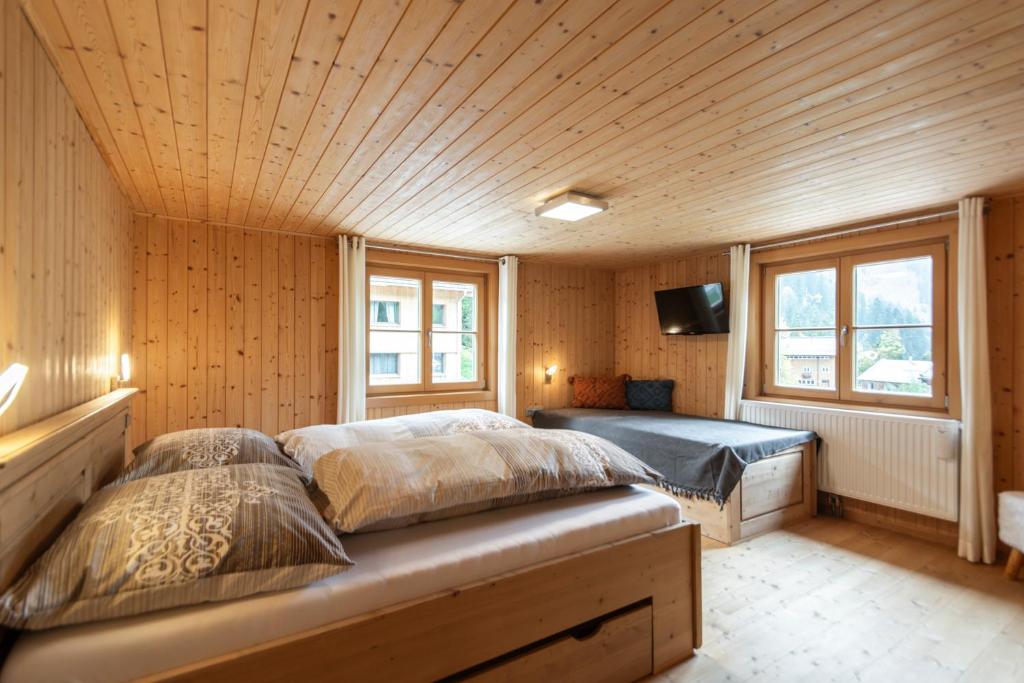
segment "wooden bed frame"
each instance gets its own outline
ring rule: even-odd
[[[306,681],[333,680],[388,681],[453,679],[491,681],[541,677],[554,680],[629,681],[658,672],[690,657],[701,641],[700,525],[686,522],[359,616],[149,677],[153,681]],[[92,491],[112,479],[130,458],[130,400],[133,388],[114,392],[0,439],[0,590],[4,589],[52,541]],[[18,634],[3,634],[9,643]]]
[[[740,482],[721,509],[716,502],[676,497],[684,510],[684,516],[699,522],[703,535],[729,545],[817,514],[817,455],[816,442],[812,441],[779,452],[747,466]]]

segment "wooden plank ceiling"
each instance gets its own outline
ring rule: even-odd
[[[50,51],[81,112],[137,211],[311,234],[353,232],[376,240],[497,253],[517,253],[609,265],[740,240],[753,240],[953,202],[965,194],[998,192],[1024,185],[1024,0],[669,0],[23,0],[27,14]],[[543,199],[571,188],[605,197],[611,210],[577,224],[534,217],[533,210]]]

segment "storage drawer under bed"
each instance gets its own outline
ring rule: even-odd
[[[462,673],[450,679],[478,683],[500,683],[514,681],[571,681],[617,683],[635,681],[652,673],[652,608],[649,602],[631,606],[590,621]]]
[[[740,484],[741,517],[744,522],[760,515],[803,502],[803,450],[796,449],[763,459],[747,466]]]

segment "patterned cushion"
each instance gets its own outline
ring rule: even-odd
[[[573,407],[580,408],[629,409],[626,399],[626,382],[630,379],[629,375],[624,374],[611,378],[587,377],[576,376],[570,379],[574,389]]]
[[[159,436],[135,449],[133,463],[117,480],[116,484],[152,476],[192,469],[200,469],[235,464],[266,464],[283,466],[296,470],[308,483],[309,475],[282,452],[272,438],[256,430],[236,428],[202,428],[173,432]]]
[[[294,470],[264,465],[238,465],[191,470],[146,478],[96,491],[76,518],[38,561],[0,599],[0,623],[9,627],[37,629],[144,613],[156,610],[296,587],[342,572],[351,565],[337,537],[318,514]]]
[[[333,451],[319,459],[314,466],[315,481],[329,500],[324,514],[338,532],[352,532],[394,528],[594,489],[636,483],[654,483],[662,477],[633,456],[601,437],[569,430],[539,430],[529,429],[486,431],[374,444]]]
[[[306,427],[283,432],[276,437],[285,452],[309,473],[317,459],[336,449],[372,443],[396,441],[431,436],[440,436],[473,431],[530,428],[526,424],[514,418],[483,409],[462,409],[437,411],[343,424],[329,424]]]
[[[626,383],[627,402],[631,410],[639,410],[672,411],[672,400],[674,385],[674,380],[631,380]]]

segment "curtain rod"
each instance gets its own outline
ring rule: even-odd
[[[922,221],[938,219],[958,215],[958,208],[914,217],[910,217],[834,231],[826,233],[820,233],[815,235],[764,244],[751,247],[751,252],[755,252],[770,249],[832,238],[877,229]],[[730,251],[723,251],[721,255],[728,255]]]
[[[497,263],[501,260],[497,258],[482,257],[454,254],[434,251],[383,245],[367,242],[366,247],[369,249],[392,252],[449,258],[490,263]]]

